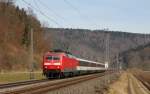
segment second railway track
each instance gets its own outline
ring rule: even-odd
[[[129,90],[129,94],[150,94],[149,88],[149,84],[145,84],[146,80],[145,82],[142,78],[141,80],[140,77],[135,74],[128,74],[128,81],[129,85],[128,90]]]

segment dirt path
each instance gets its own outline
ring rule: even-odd
[[[123,72],[121,76],[118,81],[109,86],[108,93],[106,94],[128,94],[128,77],[126,72]]]

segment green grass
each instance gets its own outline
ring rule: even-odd
[[[28,80],[30,80],[30,73],[28,72],[12,72],[8,73],[0,73],[0,84],[14,82]],[[35,72],[34,75],[35,79],[43,79],[44,77],[42,74],[42,72]]]

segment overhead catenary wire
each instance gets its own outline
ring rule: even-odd
[[[32,0],[34,4],[34,6],[39,9],[41,11],[42,11],[41,8],[38,2],[34,0]],[[45,10],[44,13],[48,15],[50,14],[52,16],[52,14],[50,12],[47,13]],[[54,18],[56,18],[53,16]],[[49,14],[48,13],[49,13]]]
[[[88,18],[85,14],[84,16],[82,12],[81,14],[81,11],[75,6],[67,0],[63,0],[66,4],[70,6],[75,12],[76,10],[76,12],[80,17],[82,19],[85,21],[91,22],[89,18],[89,16]],[[96,26],[95,22],[94,24],[91,25]]]
[[[67,0],[63,0],[66,4],[70,6],[72,9],[76,11],[76,12],[80,17],[80,18],[85,20],[87,19],[84,19],[88,17],[84,17],[81,13],[80,10]]]
[[[34,9],[38,12],[43,16],[54,23],[58,26],[61,27],[61,25],[56,21],[48,16],[40,10],[36,8],[32,5],[26,1],[24,0],[22,0],[23,2],[29,6]]]
[[[52,14],[54,14],[58,17],[64,20],[64,17],[61,16],[54,11],[53,11],[54,10],[49,7],[44,3],[39,0],[38,0],[39,4],[40,4],[46,8],[47,9],[51,11],[52,12],[54,13]],[[34,0],[34,1],[35,1],[36,0]]]
[[[46,9],[50,10],[51,14],[52,13],[59,18],[65,22],[69,23],[67,24],[70,25],[70,26],[72,25],[68,22],[67,21],[64,17],[59,14],[52,9],[43,2],[39,0],[38,1],[37,3],[35,0],[34,1],[36,5],[39,1],[40,6],[41,5]]]
[[[78,7],[77,9],[73,4],[66,0],[64,0],[64,2],[74,9],[77,13],[78,11],[78,15],[79,13],[81,16],[80,10],[79,12]]]

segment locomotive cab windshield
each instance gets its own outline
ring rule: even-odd
[[[61,60],[62,56],[61,55],[57,53],[58,54],[54,53],[47,53],[49,54],[45,54],[43,59],[44,63],[43,61],[45,67],[49,68],[52,67],[53,68],[61,65]],[[59,68],[60,68],[60,67],[59,66]]]
[[[46,60],[60,60],[60,56],[46,56]]]

